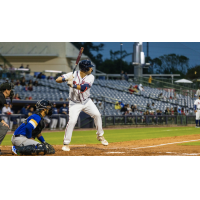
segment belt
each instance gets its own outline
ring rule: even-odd
[[[19,134],[17,135],[13,135],[16,137],[20,137],[22,135]]]

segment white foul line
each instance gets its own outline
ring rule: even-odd
[[[135,150],[145,148],[149,148],[162,146],[167,145],[173,144],[184,143],[191,142],[200,141],[200,139],[196,140],[192,140],[188,141],[177,142],[171,143],[162,144],[151,146],[142,147],[132,148],[131,149]]]

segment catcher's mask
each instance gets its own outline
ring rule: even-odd
[[[14,95],[14,90],[13,92],[14,88],[14,84],[10,82],[8,82],[8,79],[7,81],[1,84],[0,87],[0,91],[3,92],[6,90],[11,90],[9,97],[10,97],[11,102],[12,104],[12,100]]]
[[[49,111],[47,115],[50,116],[52,115],[52,103],[50,101],[46,100],[43,99],[43,100],[38,101],[36,104],[36,108],[39,112],[40,111],[44,109],[49,109]]]

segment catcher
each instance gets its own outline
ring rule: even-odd
[[[44,140],[44,138],[41,133],[44,127],[45,127],[44,118],[46,116],[51,116],[52,114],[52,105],[50,101],[44,100],[42,100],[37,102],[36,107],[36,112],[23,121],[23,123],[18,127],[14,133],[14,134],[11,139],[13,145],[12,148],[12,153],[14,154],[23,155],[27,155],[44,154],[42,155],[49,154],[54,154],[55,152],[54,148]],[[35,141],[36,136],[41,143]]]

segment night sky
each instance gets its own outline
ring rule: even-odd
[[[153,58],[161,56],[165,54],[175,53],[176,54],[183,55],[189,58],[189,66],[192,67],[198,64],[200,65],[200,42],[149,42],[149,55],[152,59]],[[120,42],[103,42],[105,45],[103,49],[100,53],[103,54],[103,59],[110,58],[110,50],[115,51],[121,50],[120,49]],[[133,52],[133,46],[134,42],[122,42],[123,46],[122,50],[126,50],[128,54]],[[143,41],[143,50],[146,56],[147,43]],[[132,55],[125,57],[125,61],[130,62],[132,61]],[[99,42],[94,42],[95,44],[99,44]]]

